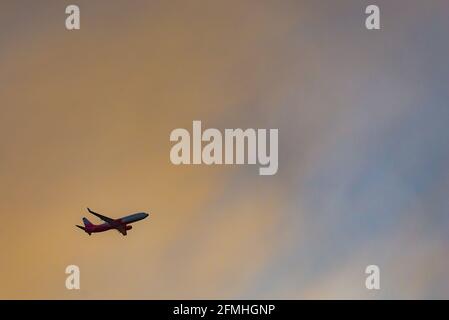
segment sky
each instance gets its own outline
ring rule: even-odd
[[[344,0],[340,1],[156,1],[94,0],[60,1],[0,0],[0,194],[0,299],[445,299],[449,298],[449,236],[449,170],[449,89],[449,42],[447,38],[449,3],[445,0],[415,1],[374,0],[381,10],[381,30],[366,30],[364,9],[374,1]],[[191,129],[193,120],[201,120],[204,128],[275,128],[279,130],[279,171],[273,176],[258,176],[258,166],[174,166],[170,161],[170,132],[177,128]],[[150,212],[150,218],[135,224],[126,237],[112,231],[89,236],[74,226],[85,216],[99,224],[86,210],[87,206],[114,219],[134,212]],[[65,30],[65,6],[76,3],[81,8],[81,30]],[[381,290],[365,289],[365,267],[374,264],[380,267]],[[81,268],[81,290],[67,290],[65,268],[73,263]]]

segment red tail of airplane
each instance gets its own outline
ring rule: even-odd
[[[82,218],[84,225],[84,226],[89,227],[94,225],[86,218],[84,216],[83,219]]]
[[[83,217],[83,220],[82,218],[84,225],[84,227],[79,225],[75,225],[79,228],[83,230],[90,235],[91,235],[91,230],[90,230],[92,226],[94,226],[87,218]]]

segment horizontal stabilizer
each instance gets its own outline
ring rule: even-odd
[[[78,225],[76,225],[77,227],[85,231],[86,231],[85,227]]]

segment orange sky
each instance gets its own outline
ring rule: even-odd
[[[77,1],[81,9],[81,30],[68,32],[64,27],[64,1],[12,1],[0,4],[0,149],[0,213],[4,223],[0,224],[0,298],[100,299],[107,298],[235,298],[368,297],[363,287],[358,288],[359,270],[364,284],[363,267],[374,259],[389,267],[395,275],[401,274],[397,261],[384,254],[390,240],[398,253],[418,223],[435,189],[417,197],[412,206],[417,215],[392,221],[393,229],[370,234],[347,256],[346,217],[325,208],[369,208],[368,204],[379,199],[367,196],[350,200],[340,197],[346,182],[333,187],[333,179],[314,189],[318,180],[351,169],[348,181],[356,183],[376,153],[364,147],[368,145],[384,146],[380,132],[389,130],[414,110],[409,105],[428,91],[414,76],[391,68],[402,47],[394,45],[419,14],[417,8],[404,12],[390,5],[402,23],[386,21],[391,33],[368,36],[361,26],[363,8],[354,1],[345,1],[342,6],[302,1],[188,1]],[[260,177],[256,166],[174,166],[169,161],[170,131],[181,126],[191,130],[192,120],[201,120],[206,128],[279,128],[279,170],[276,176]],[[410,247],[404,259],[417,267],[407,272],[417,279],[413,286],[400,277],[392,280],[395,295],[409,297],[432,295],[433,281],[426,281],[423,261],[439,256],[435,273],[442,273],[448,262],[443,239],[420,229],[421,259],[417,263]],[[151,212],[151,218],[136,224],[126,238],[113,231],[88,237],[75,227],[87,213],[85,207],[115,218],[137,211]],[[81,267],[81,291],[68,291],[65,287],[65,267],[71,263]],[[385,178],[385,183],[396,188],[395,198],[405,202],[412,196],[402,175]],[[346,258],[327,264],[331,243],[340,243],[338,250]],[[379,90],[378,107],[363,109],[371,90]],[[446,185],[446,176],[434,181],[435,186]],[[343,156],[352,152],[350,165]],[[387,211],[380,219],[390,222]],[[313,205],[316,196],[323,207]],[[373,297],[391,297],[385,292]],[[401,205],[396,212],[409,209]],[[392,199],[384,198],[387,207]],[[424,71],[428,66],[417,63]]]

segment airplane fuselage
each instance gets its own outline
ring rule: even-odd
[[[93,224],[85,224],[84,229],[88,234],[102,232],[113,229],[122,229],[129,230],[133,228],[129,224],[142,220],[149,216],[150,214],[143,212],[133,214],[114,220],[110,222],[106,222],[97,225]]]

